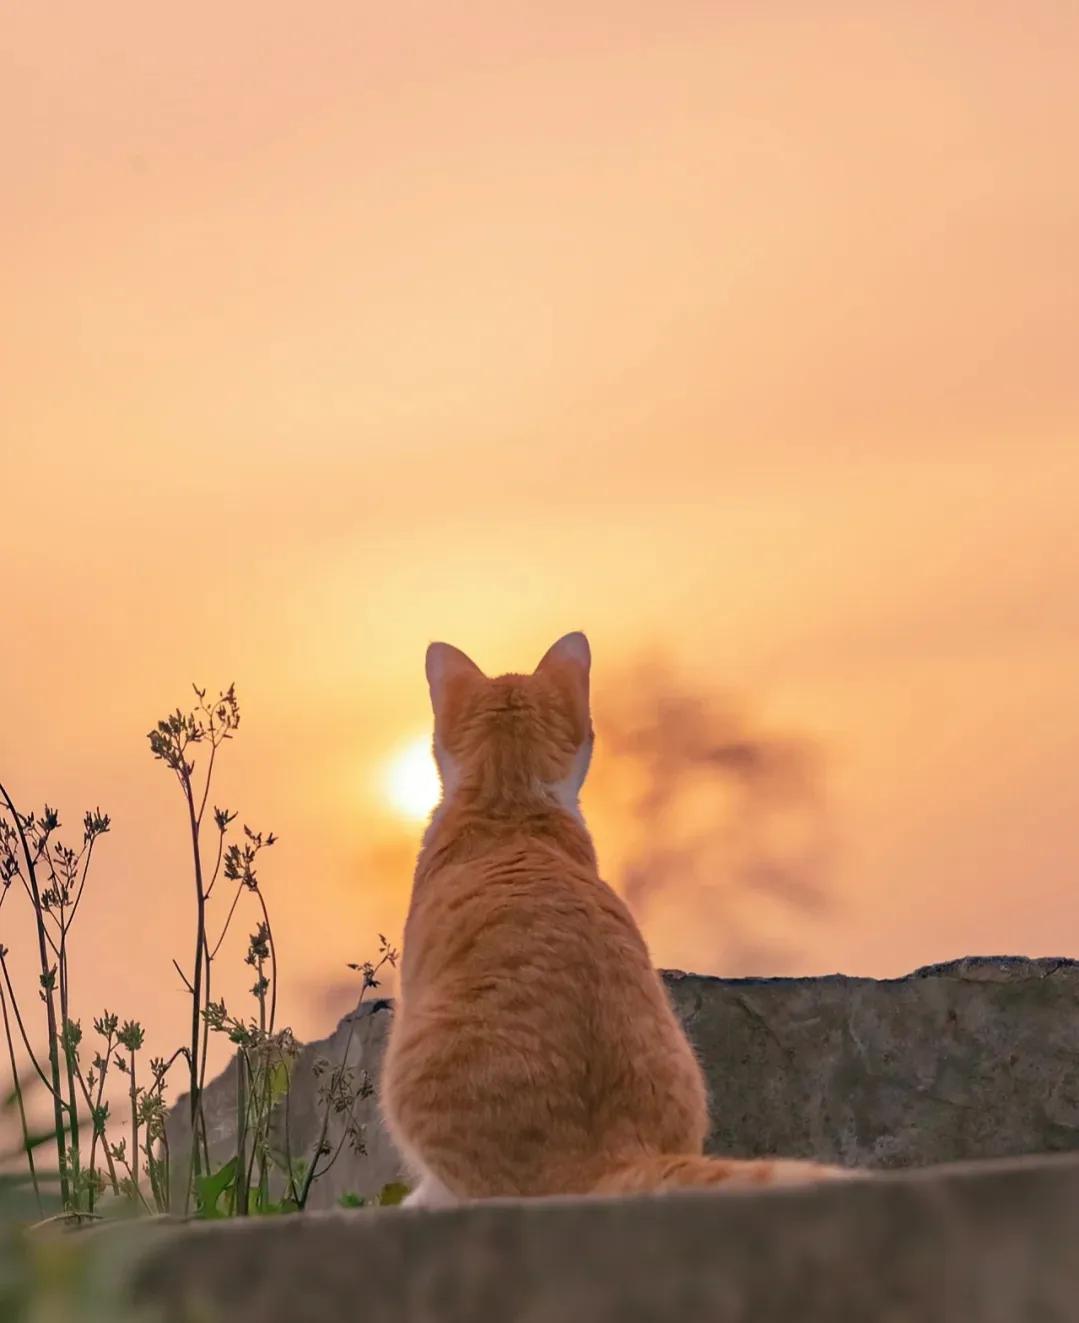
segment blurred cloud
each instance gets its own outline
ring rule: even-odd
[[[749,701],[691,684],[670,662],[656,656],[638,663],[601,696],[596,716],[598,754],[589,793],[589,810],[603,839],[612,845],[612,878],[648,932],[678,929],[683,958],[695,959],[696,967],[733,974],[782,971],[799,952],[788,944],[797,938],[791,920],[810,923],[823,917],[831,905],[830,870],[834,848],[821,747],[807,736],[771,730],[755,717]],[[774,923],[776,909],[785,913],[786,923]]]

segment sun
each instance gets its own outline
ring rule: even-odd
[[[387,761],[383,779],[384,792],[389,803],[399,814],[413,821],[424,821],[437,805],[441,796],[441,784],[431,748],[430,736],[425,735],[417,737],[401,748]]]

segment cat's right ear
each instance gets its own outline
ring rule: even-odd
[[[484,678],[483,672],[466,654],[451,645],[434,641],[427,649],[425,668],[433,709],[436,714],[445,709],[448,694],[463,682]]]

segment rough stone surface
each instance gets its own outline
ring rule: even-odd
[[[321,1057],[338,1064],[346,1058],[358,1077],[363,1070],[376,1083],[387,1041],[393,1006],[391,1001],[381,999],[361,1005],[356,1014],[344,1018],[328,1038],[304,1046],[294,1065],[287,1114],[281,1105],[275,1109],[272,1129],[279,1149],[285,1151],[284,1134],[287,1119],[289,1140],[287,1148],[295,1159],[311,1158],[325,1114],[313,1065]],[[398,1156],[382,1125],[375,1096],[358,1102],[354,1112],[364,1128],[366,1155],[356,1155],[346,1142],[333,1166],[312,1185],[307,1207],[314,1209],[334,1208],[344,1193],[371,1196],[402,1175]],[[216,1166],[226,1162],[235,1152],[236,1118],[236,1073],[235,1061],[204,1090],[204,1106],[211,1157]],[[180,1171],[185,1169],[183,1154],[189,1151],[190,1126],[186,1113],[187,1095],[180,1096],[168,1119],[170,1149]],[[335,1151],[342,1139],[343,1118],[331,1109],[326,1140]],[[182,1189],[182,1183],[174,1178],[174,1189]]]
[[[711,1148],[737,1156],[777,1152],[876,1167],[897,1167],[1079,1148],[1079,964],[1073,961],[989,957],[964,959],[919,970],[904,978],[884,981],[847,978],[721,980],[690,975],[667,975],[673,998],[705,1065],[713,1096]]]
[[[1079,962],[992,957],[964,959],[919,970],[903,979],[879,981],[844,977],[728,980],[671,972],[665,975],[675,1005],[700,1053],[713,1092],[711,1149],[740,1157],[768,1153],[808,1156],[878,1169],[1079,1148]],[[334,1171],[314,1187],[312,1207],[330,1207],[344,1190],[370,1195],[400,1173],[373,1099],[360,1109],[367,1126],[367,1159],[344,1153]],[[289,1116],[294,1153],[313,1143],[320,1117],[310,1063],[318,1055],[339,1059],[348,1029],[344,1021],[329,1040],[308,1047],[296,1070]],[[392,1003],[376,1002],[364,1008],[354,1028],[351,1060],[377,1076],[392,1013]],[[229,1156],[234,1087],[230,1072],[209,1086],[206,1110],[217,1157]]]
[[[499,1202],[438,1212],[410,1209],[378,1209],[259,1220],[151,1233],[135,1276],[137,1298],[162,1307],[165,1323],[301,1323],[305,1320],[360,1319],[370,1323],[656,1323],[1007,1323],[1066,1323],[1079,1316],[1079,1158],[1071,1155],[878,1174],[865,1180],[795,1190],[683,1194],[661,1198]]]

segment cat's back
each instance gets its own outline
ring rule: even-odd
[[[607,1155],[644,1143],[664,1152],[699,1152],[707,1123],[703,1079],[631,915],[624,903],[587,862],[569,859],[550,843],[523,836],[505,840],[479,857],[444,862],[418,876],[406,932],[402,1003],[391,1038],[383,1080],[383,1105],[405,1149],[440,1155],[444,1180],[463,1168],[474,1193],[545,1193],[586,1188]],[[469,1118],[467,1133],[449,1118]]]
[[[583,851],[567,850],[558,840],[521,829],[491,843],[485,851],[436,859],[418,869],[405,941],[407,994],[410,999],[426,994],[448,995],[452,985],[502,973],[533,980],[542,977],[574,984],[578,992],[601,993],[612,967],[620,970],[623,978],[635,973],[654,988],[655,981],[645,944],[625,903],[599,876],[594,860]]]

